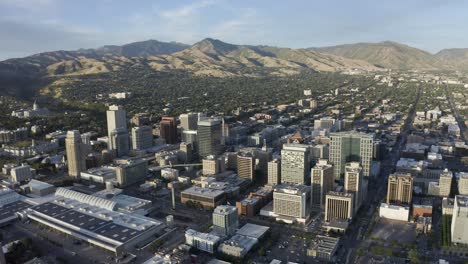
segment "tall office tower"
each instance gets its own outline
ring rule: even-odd
[[[135,150],[142,150],[147,149],[152,147],[153,143],[153,141],[152,128],[148,126],[141,126],[137,127],[133,127],[132,130],[132,148]]]
[[[310,170],[309,149],[309,145],[297,144],[285,144],[281,152],[282,165],[281,166],[281,183],[292,183],[306,185],[310,183]]]
[[[150,118],[147,113],[137,113],[132,117],[130,122],[134,125],[138,127],[139,126],[145,126],[150,125]]]
[[[333,166],[326,161],[328,160],[319,160],[315,167],[311,168],[311,199],[312,209],[316,211],[324,207],[326,194],[334,189],[334,181]]]
[[[453,173],[447,169],[446,168],[440,176],[439,181],[439,196],[446,197],[447,197],[450,195],[452,183]]]
[[[182,130],[197,130],[198,116],[198,114],[196,113],[188,113],[184,114],[181,114],[179,117]]]
[[[453,208],[453,212],[451,226],[451,242],[453,243],[468,244],[468,196],[460,195],[456,195]]]
[[[177,143],[177,127],[176,118],[174,117],[162,117],[160,123],[160,134],[161,138],[165,139],[166,143],[169,144],[173,144]]]
[[[195,130],[183,130],[182,133],[182,141],[186,143],[188,143],[192,145],[193,157],[191,157],[195,160],[198,159],[198,148],[197,135],[197,131]]]
[[[182,153],[181,156],[181,160],[185,163],[190,163],[192,160],[192,145],[191,143],[187,143],[183,142],[181,143],[179,148]]]
[[[127,129],[126,112],[122,106],[113,105],[112,104],[106,112],[107,116],[108,141],[109,139],[108,149],[113,150],[115,150],[115,148],[112,144],[110,139],[112,131],[118,128],[122,128],[126,130]]]
[[[353,206],[355,213],[358,211],[362,204],[363,199],[363,195],[365,192],[363,184],[363,179],[362,168],[358,162],[349,162],[345,167],[344,191],[349,193],[353,193],[354,197],[354,201]]]
[[[213,214],[213,231],[223,236],[226,236],[234,234],[238,226],[238,211],[235,206],[225,205],[219,205],[214,209]]]
[[[281,159],[275,159],[269,162],[268,163],[268,184],[275,185],[280,184],[281,182]]]
[[[263,175],[267,175],[268,171],[268,163],[271,159],[272,161],[272,151],[267,149],[265,145],[262,149],[254,149],[253,151],[253,155],[256,160],[256,167]]]
[[[230,133],[230,128],[229,124],[226,124],[224,118],[222,118],[221,131],[221,144],[223,145],[227,145],[225,144],[229,141]]]
[[[81,134],[81,139],[83,144],[90,145],[91,145],[91,134],[92,133],[89,132]]]
[[[202,158],[206,157],[210,155],[218,155],[222,154],[223,150],[221,143],[222,134],[221,131],[221,121],[217,119],[205,119],[199,121],[198,124],[197,136],[199,157]]]
[[[325,222],[329,222],[336,219],[341,220],[351,219],[354,215],[354,211],[353,206],[354,196],[352,193],[338,192],[331,191],[326,195],[325,208]]]
[[[65,138],[66,151],[68,166],[68,174],[73,177],[80,178],[80,173],[86,170],[85,158],[87,154],[86,152],[85,154],[86,148],[82,142],[80,134],[78,130],[67,131],[66,140]]]
[[[130,150],[130,145],[128,131],[124,128],[118,128],[111,131],[109,141],[111,144],[113,148],[111,149],[115,150],[117,157],[128,155],[128,154]]]
[[[208,156],[208,157],[202,160],[202,174],[206,176],[211,175],[217,174],[221,172],[222,167],[221,162],[222,161],[214,156]]]
[[[239,152],[237,155],[237,171],[238,177],[251,180],[253,181],[255,172],[255,159],[252,154],[253,153],[245,152]]]
[[[310,211],[310,188],[309,186],[293,184],[282,184],[276,186],[273,193],[273,210],[275,214],[288,217],[305,219],[309,217]]]
[[[412,200],[413,182],[413,177],[408,173],[395,173],[390,175],[388,179],[387,198],[387,204],[410,205]]]
[[[328,145],[322,144],[316,144],[318,145],[311,146],[310,151],[311,149],[311,161],[317,162],[320,159],[329,159],[329,149]]]
[[[458,174],[457,172],[458,184],[458,191],[460,195],[468,195],[468,172],[459,172]]]
[[[373,135],[354,132],[342,132],[338,133],[330,133],[331,142],[330,140],[329,160],[334,166],[335,179],[340,179],[344,172],[346,163],[351,162],[359,162],[363,169],[363,177],[369,177],[370,175],[372,158],[373,154],[373,143],[374,139]]]

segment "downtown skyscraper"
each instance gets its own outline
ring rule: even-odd
[[[370,175],[373,154],[374,142],[374,136],[371,134],[367,134],[355,132],[339,132],[339,133],[330,133],[331,142],[330,140],[329,160],[334,166],[334,171],[335,179],[341,179],[344,174],[346,164],[350,162],[359,162],[362,167],[364,177],[369,177]]]

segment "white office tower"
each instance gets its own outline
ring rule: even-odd
[[[234,234],[238,226],[238,212],[236,206],[224,205],[219,205],[214,209],[213,214],[213,231],[222,236],[226,236]]]
[[[458,191],[460,195],[468,195],[468,172],[459,172],[455,175],[457,175],[458,185]]]
[[[354,194],[354,200],[353,207],[356,213],[359,209],[362,204],[365,192],[363,183],[363,179],[362,168],[358,162],[349,162],[345,167],[345,175],[344,188],[345,192],[352,193]]]
[[[80,134],[78,130],[67,131],[66,139],[65,140],[68,169],[69,176],[80,178],[80,173],[86,170],[85,158],[87,154],[86,151],[88,148],[82,143]]]
[[[179,117],[182,130],[196,130],[197,128],[198,118],[198,114],[196,113],[187,113],[185,114],[181,114]]]
[[[370,177],[371,164],[373,155],[374,143],[374,138],[373,134],[367,134],[355,132],[340,132],[338,133],[330,133],[331,142],[330,140],[329,159],[334,166],[335,179],[340,179],[345,171],[345,167],[348,162],[359,162],[362,167],[364,177]]]
[[[152,147],[153,141],[152,128],[149,126],[140,126],[138,127],[133,127],[132,130],[132,148],[135,150],[142,150],[147,149]]]
[[[456,195],[455,198],[451,226],[451,239],[452,243],[468,244],[468,196],[460,195]]]
[[[309,217],[310,211],[310,187],[305,185],[289,184],[282,184],[276,186],[274,190],[273,197],[273,211],[279,218],[287,221],[291,221],[291,219],[304,223]]]
[[[310,162],[309,157],[310,153],[308,145],[298,144],[285,144],[281,152],[281,183],[289,183],[305,185],[309,184],[310,178]]]
[[[130,148],[129,136],[127,130],[123,128],[118,128],[111,131],[109,139],[110,145],[112,146],[112,150],[115,150],[118,157],[124,156],[128,155]]]
[[[268,162],[268,169],[267,167],[268,173],[267,171],[268,177],[268,184],[275,185],[280,184],[281,182],[281,159],[275,159],[273,160]]]
[[[108,131],[109,143],[110,143],[111,134],[115,129],[122,128],[126,130],[127,130],[127,126],[126,113],[123,107],[115,105],[111,105],[107,111],[106,113],[107,117],[107,127]],[[108,144],[108,148],[113,151],[116,147],[111,144]]]
[[[327,193],[334,190],[334,182],[333,165],[329,164],[327,160],[319,160],[315,167],[311,168],[311,199],[312,209],[315,211],[320,211],[321,208],[324,208],[325,202],[325,198]]]

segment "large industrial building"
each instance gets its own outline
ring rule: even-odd
[[[5,225],[19,218],[18,217],[17,213],[23,211],[32,206],[32,205],[28,203],[23,199],[26,198],[17,193],[11,189],[4,187],[0,187],[0,226]]]
[[[30,208],[28,214],[28,218],[79,239],[89,242],[89,243],[113,252],[117,255],[120,255],[128,249],[138,248],[143,246],[155,239],[158,234],[163,230],[164,224],[156,220],[139,215],[131,215],[115,211],[117,208],[117,202],[81,193],[63,188],[58,188],[55,194],[55,199],[51,201]]]

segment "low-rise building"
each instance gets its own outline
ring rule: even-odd
[[[430,216],[432,216],[433,212],[433,200],[430,198],[418,198],[413,200],[413,208],[412,217],[416,219],[417,218],[421,216],[425,217]]]
[[[28,192],[38,196],[45,196],[55,192],[55,187],[52,185],[45,182],[40,181],[32,179],[27,185],[22,186],[22,188]]]
[[[314,257],[319,260],[322,261],[328,262],[333,261],[333,257],[335,254],[338,248],[340,239],[338,238],[331,237],[327,236],[318,235],[314,241],[313,242],[311,248],[307,249],[307,255],[313,257]]]
[[[442,214],[445,215],[453,215],[454,201],[454,199],[452,198],[443,198],[442,203]]]
[[[220,240],[220,237],[211,234],[199,232],[192,229],[188,229],[185,233],[186,244],[187,244],[200,250],[210,253],[214,253],[216,247]]]
[[[17,183],[26,181],[31,179],[32,178],[31,167],[28,165],[23,164],[23,165],[11,168],[10,173],[12,181]]]
[[[214,208],[219,205],[224,204],[226,200],[226,196],[223,190],[217,190],[209,188],[205,188],[196,186],[193,186],[181,192],[181,202],[185,204],[190,201],[191,202],[198,203],[202,205],[203,207]]]
[[[257,198],[246,198],[244,199],[236,202],[236,206],[238,210],[239,215],[243,215],[248,217],[252,217],[256,215],[259,211],[261,207],[261,200]]]
[[[100,166],[102,167],[91,168],[84,172],[80,172],[80,178],[83,180],[92,181],[90,182],[104,183],[107,181],[116,179],[116,172],[115,167],[107,166]]]
[[[409,214],[410,208],[407,206],[402,206],[394,205],[383,203],[381,203],[379,210],[379,215],[381,218],[385,218],[395,220],[403,221],[407,222],[409,218]]]
[[[432,228],[432,217],[426,217],[420,216],[422,217],[418,217],[416,221],[416,229],[417,231],[425,234],[431,232]]]
[[[238,258],[243,258],[254,246],[254,245],[258,243],[257,239],[237,234],[225,241],[218,246],[218,251],[224,254]]]

